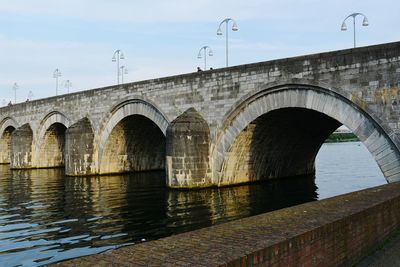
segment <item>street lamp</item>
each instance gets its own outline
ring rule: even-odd
[[[57,79],[56,80],[56,97],[58,94],[58,79],[61,75],[61,71],[57,68],[56,68],[53,74],[53,78]]]
[[[232,21],[233,23],[232,27],[232,31],[238,31],[238,27],[236,21],[234,19],[230,18],[226,18],[221,22],[217,31],[217,35],[222,35],[221,25],[224,23],[226,23],[226,67],[228,67],[228,25],[229,21]]]
[[[344,19],[344,20],[341,27],[341,31],[346,31],[347,29],[346,20],[351,17],[353,18],[353,33],[354,45],[354,49],[356,46],[356,30],[355,21],[357,16],[362,16],[363,18],[362,26],[368,26],[369,24],[367,17],[364,14],[360,13],[353,13],[349,15]]]
[[[68,95],[70,90],[70,89],[72,86],[72,82],[70,80],[66,80],[64,83],[64,86],[67,90]]]
[[[204,46],[199,50],[198,57],[200,59],[202,58],[201,51],[204,50],[204,70],[208,69],[206,67],[207,49],[208,49],[208,54],[209,56],[213,56],[213,52],[211,48],[208,46]]]
[[[120,68],[121,82],[123,85],[124,81],[124,74],[128,74],[128,70],[127,69],[125,66],[121,66]]]
[[[123,52],[119,49],[115,51],[112,58],[112,62],[117,62],[117,84],[119,84],[120,69],[119,62],[120,59],[124,59],[124,57]]]
[[[19,88],[18,84],[15,82],[13,85],[12,89],[14,90],[14,102],[16,105],[16,92]]]

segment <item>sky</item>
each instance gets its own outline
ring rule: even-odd
[[[213,57],[207,57],[207,67],[220,68],[225,66],[225,29],[223,37],[216,34],[220,22],[226,18],[233,18],[237,23],[239,30],[229,32],[229,66],[349,48],[353,47],[353,28],[351,19],[347,20],[348,31],[339,30],[343,21],[350,13],[359,12],[366,15],[370,25],[363,28],[361,16],[356,19],[357,47],[389,42],[400,41],[400,1],[396,0],[318,0],[195,0],[51,0],[0,0],[0,106],[14,99],[13,83],[18,83],[17,102],[25,101],[32,91],[31,99],[36,99],[54,96],[56,92],[56,81],[53,74],[57,67],[60,71],[58,94],[66,94],[67,90],[64,85],[66,80],[72,81],[70,93],[117,84],[117,64],[111,60],[116,49],[122,50],[125,58],[119,62],[129,71],[124,76],[124,83],[194,72],[199,65],[202,69],[205,61],[197,58],[200,48],[206,45],[213,49]]]

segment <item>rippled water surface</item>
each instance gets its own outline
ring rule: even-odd
[[[327,143],[322,146],[316,160],[316,178],[317,192],[320,199],[355,191],[384,184],[387,183],[377,164],[364,145],[360,142],[349,142],[347,143]]]
[[[340,144],[325,144],[318,155],[316,179],[309,177],[290,179],[265,183],[224,188],[216,188],[191,191],[167,190],[164,185],[164,174],[156,172],[131,175],[82,178],[83,177],[65,177],[60,169],[20,171],[10,171],[7,165],[0,166],[0,266],[36,266],[61,260],[95,253],[125,245],[133,244],[240,218],[352,191],[385,183],[383,176],[365,147],[357,143],[342,143]]]

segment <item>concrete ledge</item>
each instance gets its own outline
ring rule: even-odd
[[[80,258],[58,263],[58,266],[235,266],[349,266],[356,263],[363,257],[368,254],[399,228],[400,224],[400,183],[394,183],[344,195],[320,201],[312,202],[280,210],[230,222],[137,245],[118,249],[100,254]]]

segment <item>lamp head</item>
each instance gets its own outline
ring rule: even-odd
[[[346,31],[347,30],[347,26],[345,22],[345,20],[342,24],[341,29],[341,31]]]
[[[233,23],[232,30],[234,31],[238,31],[238,27],[235,21]]]
[[[222,31],[221,28],[218,28],[217,33],[217,35],[222,35]]]
[[[213,56],[213,52],[210,48],[209,51],[208,55],[210,56]]]
[[[61,76],[61,73],[59,69],[56,69],[53,74],[53,77],[56,78]]]
[[[121,50],[120,55],[120,59],[124,59],[124,55]]]
[[[112,62],[116,62],[115,54],[112,58]]]
[[[364,16],[364,17],[363,21],[362,26],[368,26],[369,24],[367,17]]]

